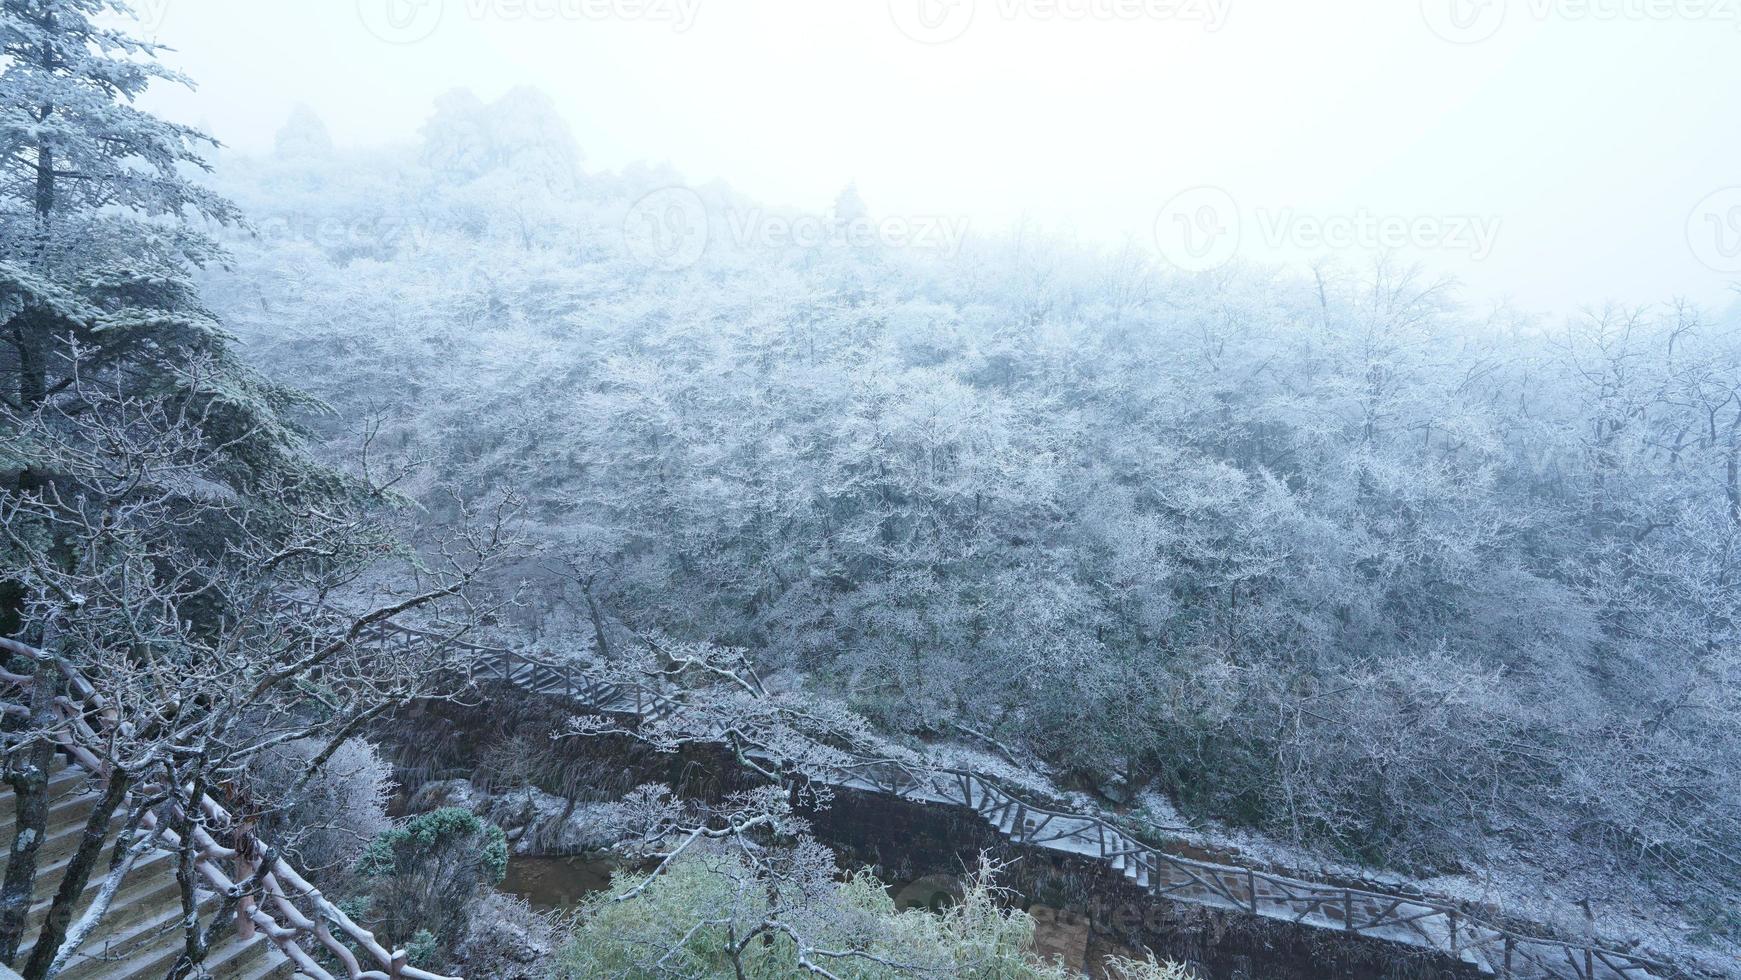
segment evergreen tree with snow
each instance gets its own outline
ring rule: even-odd
[[[296,434],[280,417],[299,397],[245,369],[233,355],[230,339],[196,293],[191,272],[223,257],[206,228],[240,222],[239,210],[189,176],[209,168],[203,154],[219,145],[202,131],[155,117],[136,104],[152,82],[192,83],[157,60],[163,48],[105,24],[131,12],[117,0],[0,0],[0,281],[0,394],[8,411],[27,415],[52,408],[83,378],[119,386],[136,395],[176,394],[203,417],[212,437],[234,445],[235,477],[300,464]],[[0,470],[19,473],[23,487],[52,475],[33,472],[28,460],[5,455]]]

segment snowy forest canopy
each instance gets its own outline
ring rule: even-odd
[[[317,424],[334,454],[387,450],[430,460],[419,482],[398,487],[440,513],[443,486],[523,495],[540,553],[499,577],[528,584],[511,623],[551,649],[590,646],[594,605],[620,630],[746,648],[765,674],[842,698],[897,736],[987,738],[1034,753],[1115,798],[1160,789],[1188,815],[1244,825],[1416,874],[1513,863],[1577,868],[1619,892],[1695,882],[1734,897],[1741,879],[1741,707],[1736,672],[1741,600],[1741,329],[1732,313],[1673,304],[1596,308],[1560,323],[1461,307],[1452,285],[1392,264],[1295,276],[1248,267],[1189,277],[1165,274],[1138,248],[1108,253],[1030,231],[970,235],[947,251],[837,235],[802,244],[729,234],[742,215],[773,213],[719,185],[685,189],[713,230],[691,264],[659,262],[632,235],[641,203],[684,182],[655,167],[589,173],[567,129],[538,93],[520,89],[491,104],[461,92],[442,98],[416,147],[336,150],[315,117],[300,112],[267,157],[223,156],[214,183],[253,223],[225,237],[233,260],[203,276],[204,297],[253,361],[332,407]],[[876,213],[848,190],[830,213],[799,218],[833,229]],[[1682,913],[1715,930],[1735,928],[1726,898]]]

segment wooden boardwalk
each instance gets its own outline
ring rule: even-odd
[[[1096,860],[1158,900],[1209,907],[1394,942],[1447,955],[1499,977],[1569,980],[1666,980],[1687,975],[1671,965],[1586,941],[1565,940],[1503,927],[1457,903],[1413,895],[1392,894],[1288,877],[1249,867],[1216,864],[1181,857],[1141,841],[1097,815],[1063,812],[1028,802],[991,777],[971,771],[922,767],[894,761],[864,758],[821,775],[828,784],[924,803],[970,808],[1014,844]],[[580,712],[621,715],[656,722],[680,707],[670,695],[642,686],[600,682],[575,663],[548,660],[505,648],[472,646],[471,679],[502,681],[526,691],[567,702]]]

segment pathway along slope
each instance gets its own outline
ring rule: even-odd
[[[1282,876],[1248,867],[1210,863],[1175,856],[1139,840],[1097,816],[1056,811],[1027,802],[988,776],[964,770],[918,767],[894,761],[866,758],[823,775],[829,784],[925,803],[968,807],[1015,844],[1097,860],[1158,899],[1220,909],[1385,940],[1445,954],[1499,977],[1541,977],[1562,980],[1634,980],[1691,976],[1671,965],[1587,942],[1568,941],[1506,929],[1452,902],[1352,888]],[[469,680],[500,680],[529,692],[564,700],[580,711],[659,720],[678,707],[667,694],[646,687],[603,682],[587,676],[582,664],[549,661],[510,649],[461,643],[472,655]],[[385,643],[416,641],[427,635],[399,624],[383,624],[373,639]]]

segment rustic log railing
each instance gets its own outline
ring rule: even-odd
[[[219,896],[237,899],[238,929],[257,930],[295,965],[298,975],[318,980],[447,980],[457,980],[409,966],[404,950],[387,950],[370,931],[360,926],[280,857],[262,869],[256,860],[273,852],[213,798],[202,793],[191,821],[195,867],[207,887]],[[116,716],[93,686],[75,667],[56,657],[55,664],[66,680],[69,694],[56,698],[53,705],[60,722],[55,728],[56,737],[72,761],[100,780],[107,773],[103,760],[86,746],[102,744],[101,730],[113,724]],[[141,821],[144,831],[153,832],[170,848],[180,849],[183,838],[168,826],[161,826],[158,812],[148,810]],[[31,676],[0,670],[0,683],[27,695],[35,680]],[[338,962],[343,973],[337,976],[314,958],[318,947]],[[173,798],[164,804],[177,823],[190,815]],[[221,844],[208,828],[214,828],[236,842],[233,847]],[[225,872],[226,865],[237,870],[234,878]],[[258,880],[257,902],[252,884]]]
[[[829,784],[918,802],[968,807],[1017,845],[1084,857],[1107,866],[1154,898],[1220,909],[1384,940],[1446,955],[1503,978],[1545,977],[1560,980],[1638,980],[1689,976],[1667,963],[1584,941],[1518,932],[1456,902],[1297,879],[1249,867],[1218,864],[1181,857],[1143,842],[1099,816],[1057,811],[1026,801],[989,776],[966,770],[923,767],[897,761],[866,758],[833,768],[822,777]],[[670,695],[641,685],[600,682],[574,662],[545,660],[512,649],[466,644],[472,678],[503,681],[530,692],[564,700],[583,711],[658,720],[681,707]]]

